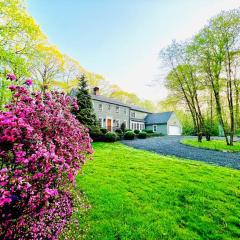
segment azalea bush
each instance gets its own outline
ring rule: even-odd
[[[14,74],[10,73],[6,74],[6,71],[3,71],[1,68],[0,70],[0,110],[2,110],[4,109],[4,105],[9,101],[12,95],[12,93],[9,87],[14,81],[14,85],[20,85],[27,84],[29,87],[32,83],[32,81],[31,79],[23,80],[17,79],[17,78]]]
[[[27,87],[33,83],[29,80],[25,82],[26,87],[13,85],[8,88],[12,91],[12,101],[5,107],[7,111],[0,111],[0,239],[56,239],[63,228],[67,220],[71,216],[72,210],[71,195],[65,190],[74,182],[74,178],[81,166],[89,157],[92,152],[91,141],[87,129],[77,121],[70,111],[73,105],[77,107],[75,102],[69,97],[62,93],[56,92],[42,94],[40,93],[31,93]]]

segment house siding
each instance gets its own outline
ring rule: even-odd
[[[141,130],[145,129],[145,117],[148,115],[146,114],[148,113],[139,111],[135,110],[132,110],[131,108],[130,113],[130,129],[136,130],[134,129]]]
[[[149,124],[151,125],[147,125],[146,128],[148,130],[153,130],[153,126],[156,125],[157,127],[157,131],[154,133],[160,133],[164,135],[167,135],[168,133],[167,128],[167,124]]]
[[[120,127],[123,122],[127,123],[126,124],[126,128],[129,128],[129,119],[130,109],[127,107],[109,103],[101,102],[103,101],[93,100],[93,105],[94,111],[98,120],[100,117],[102,120],[102,126],[103,128],[107,128],[107,119],[111,119],[112,121],[112,129],[113,131]],[[102,106],[102,111],[100,110],[99,105],[100,103]],[[119,108],[119,112],[116,111],[117,106]],[[117,126],[117,121],[119,121],[119,126]],[[110,109],[109,111],[109,107],[110,105]]]

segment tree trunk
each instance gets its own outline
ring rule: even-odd
[[[228,49],[227,56],[226,72],[227,74],[227,95],[229,108],[230,116],[230,143],[229,143],[232,147],[233,143],[233,139],[235,131],[234,111],[233,100],[233,95],[232,82],[231,65],[231,59],[229,50]]]
[[[223,120],[222,113],[221,105],[220,101],[219,94],[218,92],[214,90],[214,94],[216,103],[216,109],[219,121],[223,129],[224,135],[227,145],[229,145],[229,140],[227,134],[227,130],[225,126],[225,124]]]

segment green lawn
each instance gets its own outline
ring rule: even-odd
[[[234,145],[232,146],[227,145],[225,141],[221,140],[216,140],[206,141],[205,139],[200,142],[197,141],[197,139],[189,138],[184,138],[181,142],[181,143],[195,147],[202,148],[211,149],[221,151],[228,151],[233,152],[240,151],[240,142],[234,142]]]
[[[76,207],[72,222],[66,235],[71,239],[81,239],[82,235],[87,239],[101,240],[124,239],[160,239],[231,239],[240,239],[240,171],[206,164],[200,162],[161,156],[156,154],[130,148],[119,143],[94,143],[95,152],[93,161],[88,161],[83,169],[83,173],[77,177],[76,192],[84,191],[86,204],[79,203]],[[86,211],[88,202],[92,206]]]

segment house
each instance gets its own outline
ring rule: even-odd
[[[181,135],[182,131],[181,125],[175,113],[173,112],[152,113],[147,110],[137,106],[134,106],[122,103],[121,101],[103,96],[99,94],[99,88],[95,87],[91,95],[93,103],[93,107],[101,128],[106,128],[110,131],[114,131],[120,127],[122,123],[125,123],[127,129],[137,130],[141,130],[146,129],[152,130],[157,133],[161,133],[165,135]]]
[[[99,122],[99,126],[103,128],[107,128],[109,131],[113,131],[120,127],[123,122],[124,122],[127,128],[135,130],[141,130],[145,129],[145,118],[150,112],[142,108],[136,106],[132,106],[125,104],[120,101],[110,98],[105,97],[99,94],[99,88],[95,87],[91,96],[93,101],[93,107],[96,115]]]
[[[126,129],[138,130],[142,130],[146,129],[151,130],[156,133],[161,133],[165,135],[181,135],[182,131],[182,127],[180,122],[174,112],[169,112],[153,113],[145,109],[140,107],[127,104],[115,99],[106,97],[101,95],[98,87],[94,87],[91,96],[93,104],[93,108],[96,115],[99,123],[99,127],[108,129],[110,131],[114,131],[120,127],[122,123],[125,123]],[[74,88],[69,95],[76,96],[77,92]]]
[[[155,132],[164,134],[165,135],[181,135],[182,131],[182,127],[175,113],[173,112],[162,112],[160,113],[156,113],[148,114],[145,119],[145,128],[147,129],[151,129]]]

